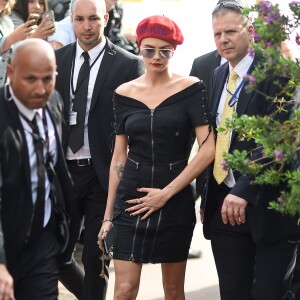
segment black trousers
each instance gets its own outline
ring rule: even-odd
[[[73,257],[70,257],[70,262],[61,268],[59,279],[78,299],[91,300],[102,300],[106,299],[106,295],[108,280],[108,274],[109,260],[106,260],[105,271],[107,277],[103,279],[99,277],[101,270],[101,260],[102,254],[97,245],[99,229],[100,230],[106,206],[107,194],[102,188],[92,165],[88,166],[78,166],[75,161],[67,161],[69,170],[73,179],[74,183],[76,199],[75,200],[79,213],[79,217],[77,221],[73,223],[71,240],[73,243],[73,249],[75,249],[80,233],[82,222],[84,220],[85,233],[84,236],[84,245],[82,257],[82,261],[84,266],[84,283],[82,282],[83,274],[79,265],[75,262]]]
[[[40,238],[32,244],[25,246],[21,256],[15,268],[13,268],[14,288],[15,298],[19,300],[57,300],[58,296],[58,261],[60,253],[60,247],[51,229],[47,226],[44,230]]]
[[[221,300],[274,300],[293,299],[290,292],[297,251],[297,244],[291,243],[286,239],[279,240],[271,244],[259,245],[253,241],[247,222],[239,226],[226,225],[222,223],[220,209],[223,201],[229,190],[224,188],[215,193],[219,204],[211,224],[211,243],[219,279]]]

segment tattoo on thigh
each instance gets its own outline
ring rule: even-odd
[[[123,175],[124,169],[124,165],[120,164],[122,165],[118,165],[114,166],[114,169],[119,179],[121,179]]]

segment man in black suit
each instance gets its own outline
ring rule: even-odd
[[[222,169],[219,157],[216,155],[215,162],[208,170],[208,181],[203,191],[202,198],[204,210],[203,227],[205,237],[211,240],[212,248],[219,277],[221,300],[253,300],[276,300],[288,298],[296,252],[296,244],[288,241],[299,239],[299,231],[296,218],[282,215],[268,208],[268,202],[277,198],[281,187],[276,188],[267,186],[262,187],[251,185],[252,178],[248,175],[241,174],[235,170]],[[217,50],[229,62],[216,69],[214,76],[214,82],[211,103],[211,112],[216,121],[216,125],[223,124],[222,116],[228,114],[230,108],[228,102],[232,104],[238,115],[268,115],[275,111],[274,104],[263,95],[274,96],[280,94],[280,86],[275,84],[276,79],[262,81],[256,91],[247,92],[244,87],[243,76],[254,68],[259,58],[249,56],[248,51],[253,41],[254,30],[253,26],[244,14],[241,6],[232,2],[223,2],[214,9],[212,19],[213,29]],[[236,149],[249,151],[257,148],[254,141],[240,141],[235,132],[225,132],[216,132],[216,154],[218,154],[223,145],[221,137],[228,147],[225,151],[231,152]],[[283,118],[288,116],[277,113],[276,118]],[[277,79],[283,83],[283,79]]]
[[[215,50],[198,57],[193,61],[192,67],[190,72],[190,76],[195,76],[197,77],[204,82],[208,96],[209,104],[211,103],[211,99],[213,82],[213,74],[215,69],[220,66],[221,62],[221,57],[217,50]]]
[[[56,300],[58,296],[58,266],[61,249],[55,228],[57,220],[54,220],[54,202],[63,209],[69,210],[73,195],[71,178],[68,172],[60,142],[61,130],[61,116],[62,102],[58,93],[54,91],[56,68],[54,51],[50,45],[41,39],[27,39],[19,44],[14,50],[11,62],[7,69],[10,83],[0,89],[0,199],[1,203],[0,228],[0,291],[1,299],[36,299]],[[14,296],[12,289],[12,277],[13,279]],[[52,170],[51,175],[48,168]]]
[[[114,126],[112,100],[113,92],[118,86],[139,76],[145,71],[142,61],[136,56],[114,45],[103,35],[104,29],[108,21],[108,17],[104,0],[73,0],[71,7],[71,14],[77,38],[77,42],[66,46],[56,51],[58,71],[56,88],[62,95],[65,105],[64,115],[67,123],[63,140],[66,153],[67,163],[74,182],[76,197],[74,204],[80,210],[80,217],[77,221],[77,226],[72,227],[70,250],[70,256],[72,254],[80,233],[81,220],[84,216],[85,233],[84,237],[83,262],[85,271],[84,292],[84,299],[105,299],[107,284],[107,280],[99,277],[101,270],[101,253],[97,244],[97,238],[101,225],[106,205],[108,186],[109,169],[112,154]],[[80,275],[77,282],[74,278],[73,272],[78,269],[73,260],[60,272],[60,279],[78,298],[82,298],[81,292],[77,289],[80,285]],[[77,80],[81,75],[82,67],[86,62],[89,66],[83,80]],[[86,92],[81,93],[86,83]],[[108,276],[108,261],[105,272]],[[87,59],[82,58],[82,53]]]

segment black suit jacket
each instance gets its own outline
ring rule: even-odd
[[[195,59],[193,63],[192,68],[189,75],[197,77],[205,83],[206,90],[208,97],[208,101],[209,107],[211,104],[211,100],[213,88],[213,75],[216,68],[220,66],[221,58],[217,50],[213,51],[205,54]],[[203,188],[206,181],[207,175],[205,171],[197,177],[196,182],[196,194],[198,197],[201,193]]]
[[[246,210],[246,217],[249,224],[252,236],[255,242],[260,243],[268,243],[285,237],[296,239],[300,237],[300,230],[297,224],[297,218],[293,218],[289,216],[285,216],[268,208],[270,201],[276,200],[280,191],[285,187],[255,186],[251,184],[252,178],[248,175],[243,175],[233,169],[233,171],[236,182],[235,186],[230,191],[230,193],[246,200],[248,203]],[[244,114],[249,115],[269,115],[275,111],[275,106],[262,95],[273,95],[280,94],[280,87],[274,83],[275,77],[271,80],[266,80],[259,84],[257,91],[246,92],[244,85],[240,93],[236,111],[239,116]],[[214,197],[217,186],[212,174],[213,164],[209,167],[208,174],[208,180],[202,195],[202,205],[205,209],[204,224],[204,234],[206,238],[210,238],[210,221],[216,210],[216,200]],[[211,112],[215,120],[215,118],[223,89],[229,70],[229,66],[227,62],[215,70],[214,79],[211,108]],[[233,131],[229,152],[233,152],[235,149],[242,150],[246,150],[255,149],[256,146],[254,141],[239,141],[235,132]],[[288,113],[281,113],[275,117],[279,119],[284,119],[288,118]],[[251,67],[250,72],[253,69],[259,58],[256,58]],[[282,82],[283,79],[277,78]]]
[[[114,124],[112,98],[115,89],[122,84],[138,77],[144,73],[144,68],[143,61],[136,56],[116,46],[107,39],[107,43],[106,48],[95,83],[88,121],[88,130],[90,150],[94,168],[103,189],[107,192],[108,188],[109,169],[112,153],[112,145],[114,129]],[[56,87],[62,96],[65,104],[64,111],[64,115],[66,122],[63,134],[63,145],[65,152],[68,145],[70,98],[70,84],[72,61],[76,48],[76,42],[61,48],[56,51],[57,67],[58,74],[57,76]]]
[[[191,76],[195,76],[197,77],[204,82],[208,96],[209,101],[209,105],[211,102],[212,92],[213,82],[213,78],[214,70],[218,67],[220,66],[221,58],[221,57],[217,51],[218,50],[213,51],[205,54],[197,58],[193,61],[192,67],[190,73]]]
[[[31,185],[31,173],[28,155],[28,149],[24,130],[20,120],[18,110],[13,100],[8,101],[4,90],[8,87],[0,88],[0,168],[2,180],[2,186],[0,191],[1,209],[0,219],[2,227],[2,231],[0,231],[0,263],[6,263],[10,272],[14,274],[17,260],[20,256],[25,245],[27,233],[30,228],[33,207]],[[61,130],[61,117],[62,101],[60,95],[54,91],[46,107],[51,117],[56,130],[57,152],[57,162],[55,166],[55,170],[57,175],[56,186],[58,204],[69,213],[71,217],[76,213],[71,203],[73,198],[73,191],[71,179],[66,166],[62,149],[60,142]],[[1,236],[4,240],[4,246],[1,240]]]

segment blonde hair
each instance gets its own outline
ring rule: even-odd
[[[1,16],[6,15],[10,15],[11,11],[15,4],[15,0],[9,0],[6,6],[0,13]]]

